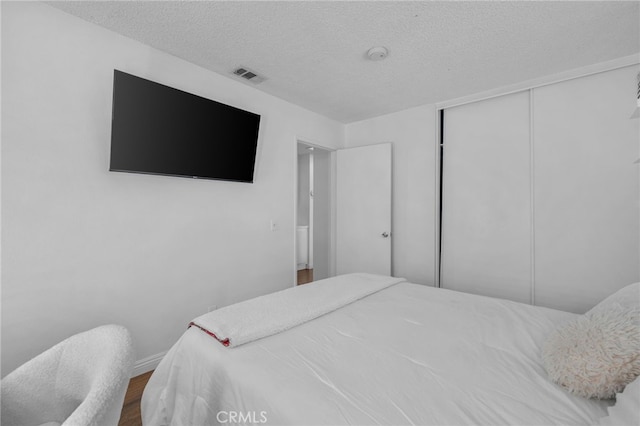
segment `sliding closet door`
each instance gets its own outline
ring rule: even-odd
[[[535,294],[536,304],[580,313],[584,312],[608,295],[627,284],[638,280],[638,225],[639,218],[638,199],[638,165],[632,164],[638,157],[638,121],[629,119],[635,107],[635,91],[638,66],[633,66],[534,89],[534,115],[535,273]]]
[[[531,290],[531,237],[530,128],[529,92],[521,92],[444,110],[444,133],[441,269],[440,287],[529,303]]]

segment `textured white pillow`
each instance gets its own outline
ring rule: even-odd
[[[636,307],[640,307],[640,281],[626,286],[617,291],[603,300],[586,313],[588,313],[601,309],[605,309],[609,306],[616,303],[622,306],[631,308]]]
[[[638,378],[631,383],[627,385],[622,393],[616,395],[616,404],[608,409],[608,416],[601,418],[598,424],[604,426],[636,426],[640,424],[640,378]]]
[[[550,337],[543,348],[542,354],[544,365],[551,380],[567,389],[571,393],[588,398],[609,399],[640,375],[640,308],[636,306],[626,307],[615,301],[591,311],[555,331]]]

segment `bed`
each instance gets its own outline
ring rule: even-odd
[[[190,327],[166,355],[147,384],[142,401],[142,415],[144,425],[213,425],[230,423],[296,425],[386,424],[455,425],[477,424],[494,425],[578,425],[595,424],[606,415],[611,401],[582,398],[571,394],[548,379],[540,354],[543,343],[552,331],[575,318],[577,314],[399,281],[336,308],[332,306],[312,320],[307,318],[297,325],[286,325],[267,336],[229,347],[221,343],[220,337],[197,326]],[[315,290],[326,289],[324,297],[335,291],[329,286],[355,279],[353,274],[304,285]],[[279,292],[290,298],[288,305],[303,290],[299,287]],[[256,314],[250,321],[261,321]]]

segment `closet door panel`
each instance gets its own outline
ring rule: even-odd
[[[441,275],[441,287],[528,303],[531,295],[531,237],[529,92],[520,92],[445,110],[444,130]]]
[[[534,118],[535,270],[535,302],[539,305],[580,313],[585,312],[605,297],[625,285],[638,280],[638,266],[639,254],[638,166],[632,163],[638,158],[638,120],[629,120],[635,106],[635,91],[638,66],[633,66],[533,89]]]

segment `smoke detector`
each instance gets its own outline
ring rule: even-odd
[[[233,74],[244,79],[256,84],[263,82],[265,78],[252,71],[246,67],[239,67],[233,70]]]
[[[385,59],[388,55],[388,50],[384,47],[379,46],[381,47],[374,47],[370,49],[367,53],[367,56],[370,60],[375,61],[379,61]]]

